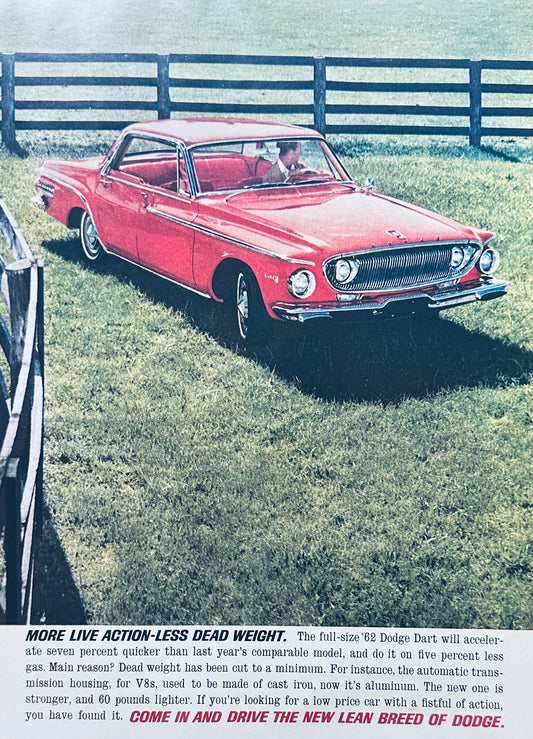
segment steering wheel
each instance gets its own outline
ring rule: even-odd
[[[333,180],[334,178],[331,173],[311,168],[299,169],[291,170],[289,174],[289,182],[294,183],[305,182],[306,180],[318,177],[320,181]]]

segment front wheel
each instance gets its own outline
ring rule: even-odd
[[[236,329],[237,338],[246,345],[257,345],[266,343],[270,335],[271,327],[271,320],[266,311],[257,281],[249,268],[243,266],[237,270],[235,284],[234,303],[232,307]]]
[[[80,228],[80,238],[82,250],[82,254],[85,260],[91,263],[102,261],[105,254],[103,247],[99,239],[97,231],[91,216],[86,212],[84,212],[81,219]]]

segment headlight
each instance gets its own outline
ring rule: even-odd
[[[498,250],[491,248],[487,248],[483,253],[479,261],[479,267],[482,273],[487,274],[491,274],[495,272],[498,268],[500,263],[500,256]]]
[[[356,260],[339,259],[335,265],[335,278],[337,282],[342,284],[350,282],[355,278],[359,269],[359,262]]]
[[[476,251],[473,247],[469,245],[463,246],[454,246],[452,249],[450,263],[451,267],[457,271],[461,271],[468,265]]]
[[[452,268],[457,269],[460,267],[463,262],[465,254],[463,248],[459,246],[454,246],[452,249],[450,263]]]
[[[307,298],[314,292],[316,285],[316,280],[314,274],[307,270],[299,270],[291,275],[288,280],[288,288],[290,293],[295,297],[301,299]]]

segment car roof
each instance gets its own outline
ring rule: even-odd
[[[130,132],[143,132],[178,139],[188,146],[202,143],[233,140],[238,141],[251,139],[282,138],[296,138],[305,137],[322,138],[320,134],[312,129],[290,124],[239,118],[179,118],[142,122],[131,125],[125,131]]]

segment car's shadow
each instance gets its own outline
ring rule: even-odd
[[[406,397],[420,397],[446,389],[482,386],[498,387],[529,382],[533,373],[533,353],[514,344],[466,329],[455,321],[437,317],[424,319],[414,317],[410,319],[362,323],[340,323],[328,320],[313,321],[303,325],[275,323],[272,338],[266,346],[246,351],[249,357],[272,370],[285,381],[298,387],[300,391],[328,400],[397,402]],[[232,336],[224,307],[220,304],[200,297],[112,256],[101,270],[135,286],[153,300],[184,314],[190,323],[234,351],[242,351]],[[46,248],[68,260],[79,261],[76,239],[44,242]],[[483,305],[471,309],[483,310]]]

